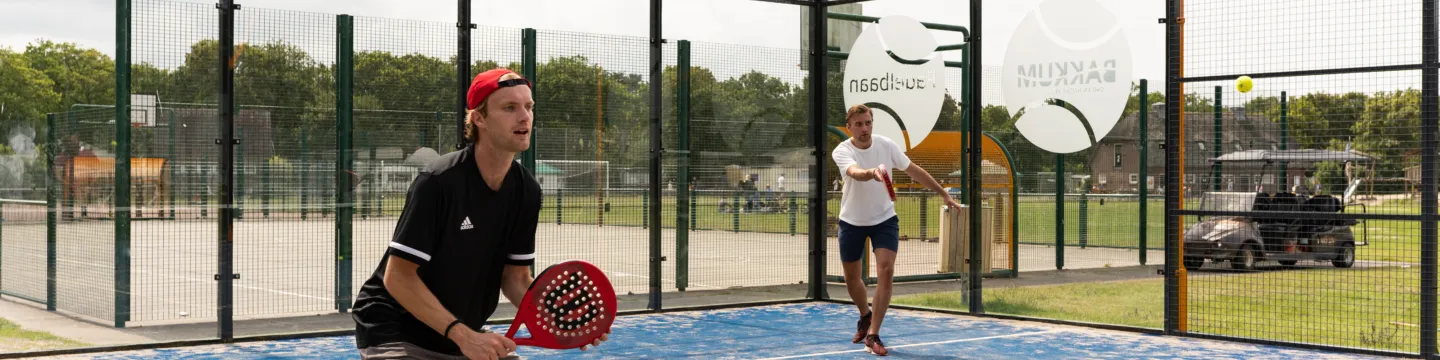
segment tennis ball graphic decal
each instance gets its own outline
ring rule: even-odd
[[[844,69],[844,101],[847,107],[863,103],[872,109],[874,134],[887,137],[909,150],[919,145],[934,128],[943,105],[945,90],[940,80],[944,72],[944,61],[942,55],[934,50],[939,46],[928,30],[917,20],[903,16],[888,16],[874,24],[868,25],[855,42]]]
[[[1028,15],[1017,28],[1007,49],[1002,76],[1005,104],[1016,122],[1015,127],[1030,142],[1047,151],[1061,154],[1077,152],[1091,147],[1108,134],[1118,121],[1130,94],[1132,61],[1128,42],[1113,15],[1093,0],[1046,0]]]

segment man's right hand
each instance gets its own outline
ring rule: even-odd
[[[456,343],[467,358],[491,360],[502,358],[514,352],[516,348],[514,341],[500,334],[492,332],[477,332],[462,325],[457,327],[451,332],[450,339]]]
[[[872,174],[871,175],[873,178],[870,180],[879,181],[883,181],[884,176],[888,175],[886,167],[882,164],[877,167],[878,168],[871,169]]]

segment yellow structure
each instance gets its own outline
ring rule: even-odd
[[[79,156],[68,159],[68,166],[60,176],[65,185],[63,189],[67,203],[76,206],[93,206],[104,209],[111,206],[115,183],[114,175],[115,158],[109,157]],[[135,217],[141,217],[152,208],[158,216],[159,209],[170,202],[168,194],[170,172],[166,165],[166,158],[131,158],[131,184]]]

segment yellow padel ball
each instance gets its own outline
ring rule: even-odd
[[[1242,76],[1237,79],[1236,86],[1238,90],[1242,93],[1248,93],[1253,87],[1253,83],[1251,78],[1247,76]]]

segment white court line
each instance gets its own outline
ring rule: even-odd
[[[234,287],[253,290],[268,292],[282,295],[326,301],[333,301],[335,298],[328,298],[289,292],[280,290],[236,284],[231,283]],[[140,270],[132,270],[131,274],[148,274],[199,283],[219,283],[212,279],[200,279]],[[57,259],[57,262],[63,262],[78,265],[101,268],[109,268],[101,265],[64,259]],[[170,302],[173,304],[180,304],[177,302]],[[132,295],[135,293],[132,288]]]
[[[975,341],[1015,337],[1038,335],[1061,332],[1066,332],[1063,330],[1052,330],[1048,331],[1022,333],[976,338],[953,340],[924,343],[909,344],[894,346],[887,346],[887,349],[894,349],[910,347],[924,346]],[[763,360],[771,360],[801,358],[861,352],[867,351],[862,349],[860,350],[838,351],[832,352],[769,358]]]

